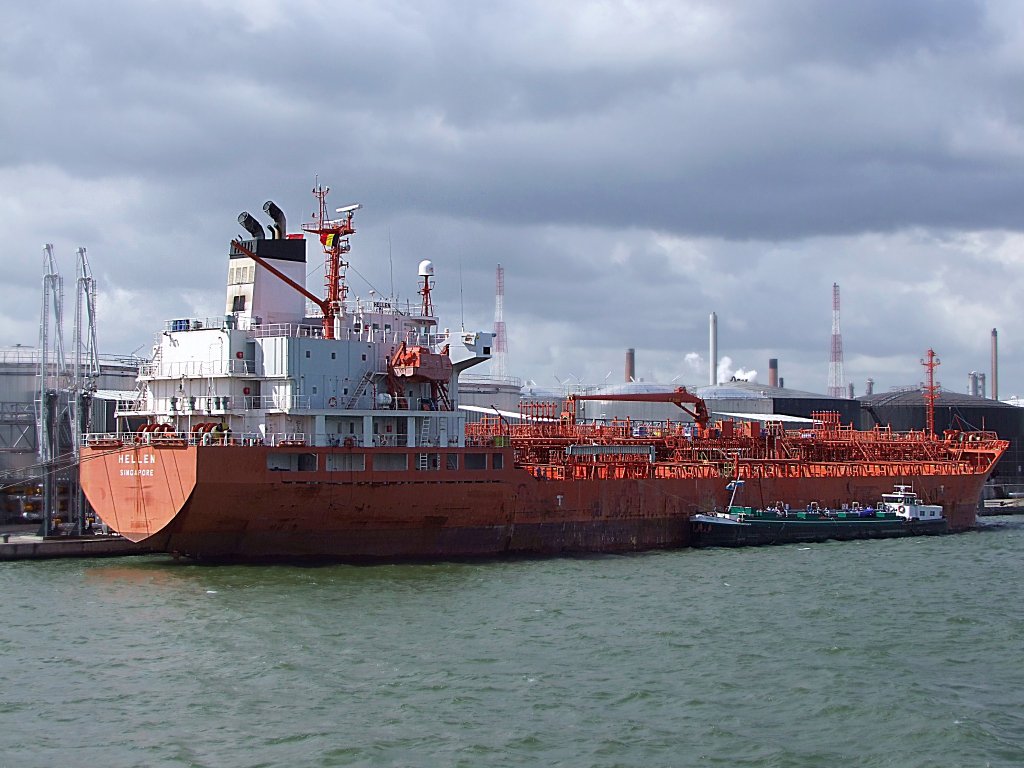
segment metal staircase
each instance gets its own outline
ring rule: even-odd
[[[354,409],[360,397],[364,394],[367,387],[374,377],[374,372],[367,370],[364,374],[360,381],[351,395],[346,402],[345,409]]]

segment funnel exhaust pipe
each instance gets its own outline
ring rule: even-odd
[[[266,235],[263,226],[252,216],[246,211],[242,211],[238,217],[238,222],[254,239],[265,239]]]
[[[263,209],[266,214],[272,218],[275,224],[271,229],[275,239],[283,239],[287,236],[286,217],[282,210],[272,201],[269,200],[264,203]]]

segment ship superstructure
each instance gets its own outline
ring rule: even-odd
[[[327,257],[328,299],[316,302],[320,311],[307,315],[305,280],[307,239],[302,235],[286,235],[284,215],[269,201],[264,209],[276,213],[272,239],[264,236],[262,226],[246,212],[238,217],[254,238],[231,243],[224,316],[169,320],[157,337],[151,361],[140,369],[138,400],[121,403],[117,415],[144,420],[144,429],[159,434],[210,435],[207,441],[227,435],[243,443],[377,446],[464,445],[463,414],[456,409],[457,377],[464,369],[490,358],[491,333],[439,331],[430,296],[434,271],[430,260],[419,264],[421,302],[410,304],[379,296],[348,298],[340,255],[348,251],[355,205],[347,208],[340,220],[323,217],[327,189],[318,189],[322,215],[302,228],[318,236]]]

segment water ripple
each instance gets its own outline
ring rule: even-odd
[[[977,533],[948,537],[565,559],[368,567],[201,567],[159,558],[0,564],[5,619],[0,637],[0,765],[28,766],[96,764],[107,766],[536,766],[852,766],[1019,765],[1024,762],[1024,675],[1021,655],[1024,524],[996,520]]]

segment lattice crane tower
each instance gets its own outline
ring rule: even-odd
[[[844,385],[842,339],[840,329],[840,292],[838,284],[833,283],[833,311],[830,358],[827,394],[831,397],[838,398],[846,398],[848,394]]]
[[[504,378],[507,374],[507,340],[505,324],[503,317],[504,287],[504,269],[499,263],[496,270],[496,288],[494,330],[494,374],[498,377]]]

